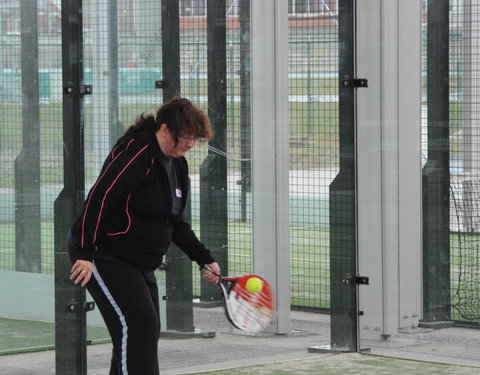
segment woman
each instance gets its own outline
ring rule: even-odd
[[[113,353],[110,374],[136,374],[147,375],[159,373],[157,351],[160,327],[158,292],[154,273],[172,241],[193,260],[201,266],[206,265],[219,275],[221,270],[209,251],[198,239],[182,215],[188,195],[188,166],[184,154],[194,146],[196,141],[212,139],[213,134],[208,117],[187,99],[178,97],[163,104],[158,110],[156,115],[141,115],[118,141],[106,159],[99,177],[87,196],[82,209],[69,234],[69,251],[73,265],[70,278],[88,289],[97,304],[111,335],[113,346]],[[210,272],[203,275],[212,283],[218,282],[218,278]]]

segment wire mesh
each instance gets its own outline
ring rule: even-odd
[[[1,72],[1,103],[0,107],[2,122],[0,133],[0,158],[2,167],[0,173],[0,186],[2,193],[0,201],[0,226],[2,227],[0,241],[0,270],[29,270],[34,272],[53,273],[53,201],[59,191],[59,185],[62,181],[62,166],[61,161],[62,149],[59,129],[62,123],[61,91],[58,78],[62,76],[59,70],[61,49],[59,9],[48,15],[42,5],[38,6],[37,31],[30,34],[37,39],[30,41],[34,49],[30,51],[28,56],[21,54],[21,8],[19,1],[3,1],[0,7],[2,14],[2,52],[0,60]],[[38,161],[43,168],[33,173],[39,173],[38,178],[33,179],[28,169],[28,161],[23,155],[27,155],[33,165]],[[42,217],[31,227],[19,232],[19,224],[33,216]],[[22,79],[32,78],[36,79],[30,83],[31,90],[22,89]],[[41,241],[34,244],[28,233],[39,232]],[[16,238],[16,234],[24,233],[25,238]],[[19,246],[23,247],[22,256],[18,256]],[[29,211],[28,205],[35,205],[34,211]],[[33,17],[26,12],[22,17]],[[41,251],[41,256],[37,256],[36,251]]]
[[[479,96],[477,79],[478,73],[478,45],[480,37],[478,26],[480,7],[476,2],[464,1],[454,1],[450,7],[450,65],[449,70],[450,92],[450,171],[451,175],[450,188],[451,269],[452,293],[452,317],[457,320],[476,321],[480,320],[479,285],[480,280],[478,269],[480,262],[479,252],[480,246],[480,198],[479,194],[480,182],[480,166],[478,161],[480,154],[480,135],[477,125]]]
[[[292,305],[304,308],[328,309],[330,305],[329,212],[329,186],[338,171],[338,35],[336,13],[336,1],[304,2],[291,4],[291,10],[289,36],[289,88],[290,122],[290,183],[291,219],[290,236],[291,258],[291,280]],[[312,17],[305,19],[306,14]]]
[[[201,225],[198,221],[202,214],[200,210],[200,198],[205,192],[201,186],[201,168],[207,157],[224,159],[226,166],[226,181],[228,213],[228,221],[226,237],[228,238],[228,274],[237,274],[251,272],[252,239],[251,230],[251,211],[249,189],[250,152],[249,143],[249,130],[242,126],[250,117],[248,105],[245,107],[245,94],[244,77],[247,73],[248,66],[242,65],[243,54],[248,47],[248,41],[242,33],[241,23],[249,23],[248,19],[239,20],[240,7],[243,1],[228,1],[221,10],[225,16],[226,24],[226,49],[225,54],[226,76],[226,129],[216,129],[217,139],[207,145],[199,145],[189,152],[188,158],[190,165],[192,188],[193,225],[200,234],[202,239],[211,237],[213,233],[206,233],[216,228],[200,230]],[[208,113],[208,86],[207,23],[206,16],[208,11],[206,2],[197,2],[195,7],[191,10],[196,17],[181,17],[181,94],[189,98]],[[221,136],[226,137],[226,142],[214,142]],[[199,285],[196,284],[194,292],[199,293]],[[187,13],[186,9],[181,7],[181,14]],[[194,267],[194,275],[198,276],[198,270]]]
[[[0,6],[0,114],[2,121],[0,128],[0,269],[3,288],[2,296],[9,296],[9,290],[16,292],[27,286],[22,292],[3,302],[3,315],[6,307],[20,313],[20,317],[28,316],[28,311],[21,310],[22,302],[26,305],[37,295],[45,295],[53,284],[52,277],[54,268],[53,251],[53,203],[61,187],[63,176],[61,130],[62,125],[61,86],[61,42],[59,9],[55,7],[48,13],[43,5],[35,2],[1,1]],[[35,332],[35,344],[39,346],[52,345],[54,325],[39,323],[43,328]],[[34,326],[24,322],[21,328],[12,328],[13,336],[18,338],[20,330]],[[13,346],[11,333],[4,336],[4,342],[12,347],[23,347]],[[35,307],[36,313],[41,314],[45,307],[41,304]],[[10,328],[19,324],[12,320],[6,325]],[[9,280],[15,281],[16,288],[12,288]],[[13,306],[15,301],[20,301],[19,305]]]
[[[291,231],[293,304],[317,307],[328,307],[328,220],[327,187],[338,166],[338,127],[336,5],[336,1],[310,1],[304,6],[297,2],[290,2],[291,17],[289,62],[291,149],[291,194],[292,224]],[[84,21],[84,82],[94,86],[93,94],[85,97],[85,190],[92,185],[111,146],[140,113],[154,113],[161,102],[161,91],[155,88],[154,81],[162,78],[161,64],[162,54],[161,41],[160,2],[147,0],[134,2],[120,0],[104,3],[85,1],[83,5]],[[249,62],[248,18],[241,20],[245,0],[226,1],[227,36],[226,59],[227,114],[226,147],[222,149],[211,145],[199,145],[188,155],[192,181],[192,224],[197,233],[200,227],[200,203],[199,168],[210,153],[226,159],[228,182],[228,248],[230,273],[252,272],[252,239],[250,181],[250,115],[248,86]],[[39,53],[40,137],[42,233],[42,272],[53,273],[53,202],[61,189],[63,178],[62,152],[61,9],[43,9],[43,2],[39,7]],[[2,35],[2,104],[0,108],[4,125],[1,129],[1,223],[2,229],[0,263],[2,269],[15,271],[15,243],[14,162],[22,147],[21,115],[22,111],[20,51],[19,2],[4,1],[4,24],[12,28]],[[207,2],[198,1],[180,2],[181,94],[208,111],[207,31],[206,26]]]

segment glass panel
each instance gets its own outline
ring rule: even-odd
[[[292,277],[292,304],[297,308],[331,313],[330,318],[332,323],[330,343],[331,349],[338,350],[356,347],[356,328],[355,313],[355,287],[342,283],[346,275],[355,275],[355,199],[353,117],[353,89],[343,87],[339,93],[339,68],[341,79],[353,75],[353,5],[345,3],[341,13],[336,14],[336,4],[330,7],[326,17],[315,17],[308,21],[299,15],[301,5],[306,6],[308,2],[295,2],[297,18],[291,18],[289,79],[290,87],[290,173]]]
[[[395,120],[408,118],[401,114],[390,122],[389,72],[395,71],[399,80],[407,77],[405,65],[392,70],[378,61],[383,91],[378,109],[383,111],[378,125],[383,133],[379,161],[389,163],[387,156],[395,153],[398,175],[390,181],[385,178],[391,172],[381,168],[382,176],[369,176],[372,191],[382,182],[381,212],[383,228],[374,233],[381,233],[381,266],[377,275],[370,275],[370,286],[361,287],[360,302],[379,313],[374,316],[363,315],[359,329],[363,348],[369,348],[372,353],[413,359],[478,366],[478,347],[480,343],[478,291],[478,187],[478,106],[477,80],[478,68],[478,4],[474,1],[431,1],[422,1],[421,13],[411,16],[419,21],[418,39],[409,44],[402,32],[412,24],[405,13],[406,7],[397,15],[398,8],[390,14],[386,6],[378,23],[387,30],[381,39],[385,44],[379,47],[379,53],[385,62],[395,57],[401,65],[403,52],[420,44],[421,52],[417,70],[411,70],[421,81],[421,95],[413,109],[421,110],[421,120],[412,124]],[[422,178],[412,195],[406,194],[405,184],[416,185],[418,181],[407,181],[403,168],[412,161],[404,156],[421,144],[421,162],[417,176]],[[422,236],[417,242],[411,242],[410,233],[405,232],[394,239],[395,245],[389,240],[411,225],[401,220],[403,214],[410,210],[421,217],[419,224]],[[418,130],[417,139],[402,139],[406,127]],[[392,28],[382,18],[394,14],[399,24]],[[392,143],[386,142],[384,137],[393,127],[397,133]],[[389,44],[388,34],[399,38],[398,49]],[[405,82],[399,82],[395,95],[407,91]],[[410,204],[421,197],[422,213]],[[390,227],[396,220],[398,232],[392,235]],[[407,97],[404,93],[394,100],[405,103]],[[376,28],[370,24],[363,31],[363,35]],[[372,43],[369,39],[358,43],[359,47]],[[390,200],[392,187],[395,192],[395,203]],[[396,210],[399,215],[394,218],[390,213]],[[472,373],[478,372],[477,368],[466,370]],[[413,249],[407,249],[406,244],[413,244]],[[405,109],[400,104],[397,108],[401,112]],[[404,252],[413,256],[409,260]],[[362,259],[372,263],[374,259]],[[371,207],[373,213],[379,208]]]
[[[477,283],[478,263],[478,228],[475,224],[478,220],[478,170],[477,159],[478,136],[476,123],[478,94],[476,90],[476,75],[478,70],[476,46],[479,39],[476,26],[479,10],[476,2],[458,1],[437,3],[424,1],[423,18],[426,22],[422,28],[425,45],[423,56],[425,77],[423,111],[423,146],[422,153],[425,157],[424,176],[424,246],[424,315],[419,327],[433,329],[433,333],[425,333],[421,339],[430,343],[414,352],[421,353],[431,347],[432,358],[444,362],[445,356],[460,358],[463,363],[468,363],[478,358],[474,349],[480,342],[480,335],[477,329],[480,316],[479,312]],[[456,347],[459,352],[453,352],[448,348],[450,340],[458,340]],[[469,343],[464,339],[469,336]]]
[[[479,35],[476,27],[480,10],[476,1],[452,1],[444,6],[445,10],[441,15],[435,12],[437,5],[427,1],[426,12],[434,15],[427,18],[427,30],[434,34],[427,42],[426,59],[434,58],[443,67],[435,69],[433,65],[427,64],[427,80],[430,74],[434,77],[441,71],[448,86],[443,90],[444,112],[445,129],[438,138],[443,146],[435,154],[434,147],[435,138],[427,138],[428,142],[425,146],[427,155],[427,166],[432,154],[434,160],[442,151],[445,179],[438,190],[443,191],[444,200],[449,203],[441,220],[445,222],[445,243],[436,250],[442,262],[438,269],[442,270],[441,280],[446,290],[439,290],[439,281],[434,279],[436,286],[427,283],[431,274],[427,272],[424,277],[427,289],[430,285],[432,301],[426,301],[423,306],[428,306],[423,326],[436,328],[435,320],[445,321],[447,327],[455,327],[455,330],[439,329],[440,333],[450,332],[457,337],[471,337],[472,343],[460,342],[461,352],[453,356],[460,356],[467,361],[477,358],[475,352],[470,350],[471,345],[476,346],[480,343],[480,333],[472,328],[477,328],[480,320],[480,307],[478,303],[478,249],[479,229],[477,224],[479,216],[478,205],[478,176],[479,172],[478,157],[479,136],[477,123],[478,107],[477,77],[479,68],[477,62]],[[439,126],[433,113],[440,103],[433,95],[433,86],[427,81],[427,107],[432,109],[427,111],[426,120],[428,133]],[[442,38],[449,46],[442,61],[437,58],[437,48],[434,53],[435,43],[441,43]],[[438,350],[440,356],[451,352]],[[423,252],[427,254],[433,249],[426,247]],[[432,217],[439,213],[431,212]],[[440,329],[446,326],[440,323]],[[428,42],[432,45],[429,50]]]
[[[480,320],[480,312],[477,269],[480,227],[479,194],[480,188],[478,176],[480,171],[478,157],[480,141],[477,121],[479,114],[478,102],[480,93],[477,86],[479,64],[478,57],[478,45],[480,38],[476,25],[480,11],[479,5],[472,1],[455,1],[451,7],[450,14],[450,67],[449,71],[450,91],[450,150],[450,254],[451,302],[452,308],[450,312],[452,320],[470,326],[477,326]]]
[[[160,37],[161,29],[159,21],[161,15],[160,2],[146,1],[135,3],[124,1],[111,1],[107,2],[83,1],[83,12],[84,82],[93,86],[92,94],[84,97],[85,144],[85,191],[89,191],[95,183],[105,159],[113,146],[128,126],[132,125],[140,113],[155,113],[160,100],[159,91],[155,87],[155,81],[161,79],[161,42]],[[93,343],[111,341],[98,308],[87,314],[88,326],[100,328],[89,330],[87,340]],[[158,280],[160,296],[165,295],[161,274]],[[93,300],[88,293],[87,301]]]
[[[0,5],[0,62],[1,110],[2,125],[0,131],[0,190],[0,322],[2,334],[0,353],[54,348],[53,219],[53,201],[58,193],[58,185],[61,180],[61,167],[57,162],[57,154],[62,147],[51,147],[59,144],[58,129],[61,124],[61,97],[56,83],[59,76],[59,19],[53,14],[47,15],[42,7],[33,2],[3,1]]]

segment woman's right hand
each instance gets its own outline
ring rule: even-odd
[[[218,284],[220,281],[220,272],[221,272],[219,264],[216,262],[214,262],[209,264],[205,264],[205,267],[207,271],[202,273],[204,278],[206,278],[210,283],[214,284]]]
[[[90,281],[93,271],[93,263],[89,261],[79,259],[76,261],[71,270],[70,280],[74,280],[74,284],[81,282],[81,286],[83,287]]]

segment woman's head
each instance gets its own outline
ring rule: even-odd
[[[213,136],[213,132],[207,115],[201,110],[192,104],[187,98],[175,97],[162,105],[157,112],[155,122],[159,129],[162,124],[165,124],[171,134],[176,140],[177,142],[182,139],[193,139],[197,141],[202,140],[210,140]]]
[[[187,98],[176,97],[164,103],[159,109],[155,117],[151,114],[146,115],[142,114],[137,120],[135,124],[131,126],[127,129],[126,134],[134,133],[143,130],[149,129],[155,131],[160,147],[166,156],[175,157],[182,156],[198,142],[209,141],[213,136],[213,132],[207,115],[201,110],[192,104]]]

